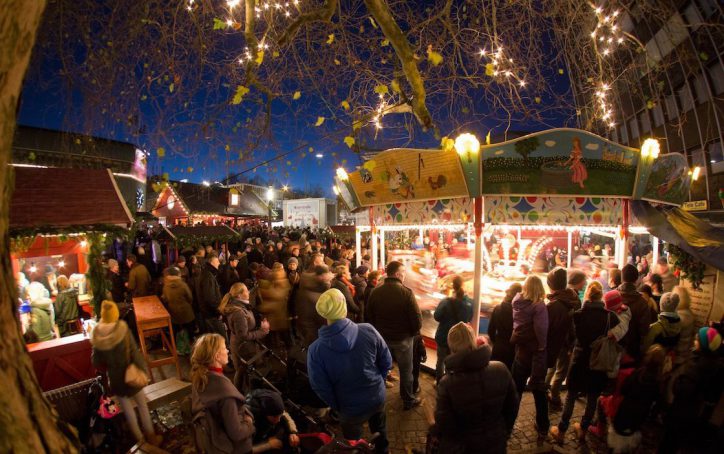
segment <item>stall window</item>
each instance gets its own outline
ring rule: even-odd
[[[722,143],[720,142],[714,142],[709,144],[707,148],[711,165],[712,173],[719,173],[724,172],[724,151],[722,147]]]

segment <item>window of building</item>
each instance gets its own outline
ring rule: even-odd
[[[700,7],[701,12],[706,19],[717,11],[719,7],[717,4],[720,0],[697,0]]]
[[[651,126],[648,113],[645,109],[644,111],[643,110],[639,115],[639,124],[641,125],[641,129],[642,135],[651,131]]]
[[[616,128],[612,128],[611,135],[611,140],[616,143],[620,142],[619,141],[618,133],[618,129]]]
[[[631,137],[632,141],[635,139],[639,137],[639,130],[636,117],[635,114],[628,122],[629,126],[629,130],[631,134]]]
[[[699,11],[699,10],[693,2],[688,5],[684,11],[684,14],[686,21],[693,30],[698,29],[701,24],[703,20]]]
[[[696,99],[699,104],[704,104],[710,100],[706,77],[702,72],[694,79],[694,88],[696,95]]]
[[[694,107],[694,100],[693,100],[688,86],[685,84],[677,90],[677,94],[681,105],[681,112],[687,112]]]
[[[627,127],[625,123],[623,123],[620,130],[621,132],[621,143],[626,144],[628,144],[628,136]]]
[[[712,83],[712,89],[716,95],[724,94],[724,67],[720,62],[716,62],[707,69],[710,79]]]
[[[679,114],[675,94],[667,95],[665,102],[666,104],[667,116],[669,120],[673,120],[677,119]]]
[[[230,205],[233,206],[238,206],[239,204],[239,194],[237,193],[232,192],[230,195]]]
[[[629,33],[633,32],[634,28],[634,23],[630,15],[626,12],[624,12],[619,22],[621,29],[625,32]]]
[[[657,104],[653,109],[654,126],[657,127],[663,125],[664,121],[664,116],[663,109],[661,105],[657,103]]]
[[[714,142],[709,144],[707,148],[709,156],[712,173],[719,173],[724,172],[724,151],[721,142]]]

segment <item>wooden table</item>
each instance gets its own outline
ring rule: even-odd
[[[180,380],[181,375],[171,319],[169,314],[157,296],[141,297],[133,298],[133,303],[141,349],[147,364],[151,381],[155,382],[152,369],[168,364],[176,364],[177,376]],[[160,335],[162,340],[163,348],[171,355],[157,359],[151,359],[147,348],[145,338],[151,336]]]
[[[33,367],[42,389],[47,391],[70,385],[96,376],[96,371],[91,362],[92,347],[88,338],[83,333],[65,337],[27,345],[27,349],[33,362]]]

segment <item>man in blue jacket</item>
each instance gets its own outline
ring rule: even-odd
[[[349,440],[361,439],[363,423],[368,422],[372,433],[378,432],[380,436],[376,441],[376,452],[381,453],[389,452],[386,434],[385,400],[386,390],[384,379],[392,365],[391,354],[384,340],[372,325],[365,323],[357,324],[346,318],[347,308],[344,295],[338,289],[329,289],[320,296],[316,304],[316,311],[327,321],[327,325],[319,329],[319,337],[310,346],[308,352],[308,372],[311,385],[319,397],[338,413],[344,437]]]

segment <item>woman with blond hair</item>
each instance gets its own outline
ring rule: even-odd
[[[529,387],[534,397],[536,412],[536,426],[540,441],[546,438],[550,424],[546,391],[545,376],[547,371],[546,364],[546,352],[548,325],[548,313],[544,301],[546,294],[541,279],[533,275],[529,275],[523,285],[522,292],[515,296],[512,302],[513,312],[513,331],[510,342],[515,345],[515,357],[513,363],[512,375],[519,395],[521,396],[526,387],[526,383],[530,377]]]
[[[269,322],[265,319],[260,321],[257,328],[257,321],[249,301],[250,294],[246,286],[241,283],[236,283],[231,286],[230,291],[224,296],[220,305],[220,310],[230,331],[230,347],[232,359],[235,368],[234,385],[242,392],[247,394],[250,390],[250,382],[245,365],[245,361],[251,359],[258,351],[255,341],[264,338],[269,332]]]
[[[71,287],[68,278],[64,275],[60,275],[57,279],[58,294],[54,303],[55,319],[60,336],[64,337],[78,333],[77,324],[79,317],[78,292],[77,289]]]
[[[216,333],[201,335],[195,343],[191,358],[192,404],[192,410],[195,420],[199,419],[204,428],[207,436],[205,450],[210,453],[248,454],[252,452],[252,437],[254,432],[253,417],[250,411],[244,406],[245,398],[223,373],[223,368],[228,362],[228,353],[224,338]]]
[[[448,372],[440,380],[437,391],[437,404],[435,414],[436,426],[431,430],[440,440],[440,452],[481,453],[505,453],[508,438],[512,432],[518,409],[518,394],[510,373],[503,363],[491,360],[491,348],[487,345],[477,348],[475,333],[468,324],[460,322],[453,326],[447,334],[447,343],[451,354],[445,359],[445,366]]]

